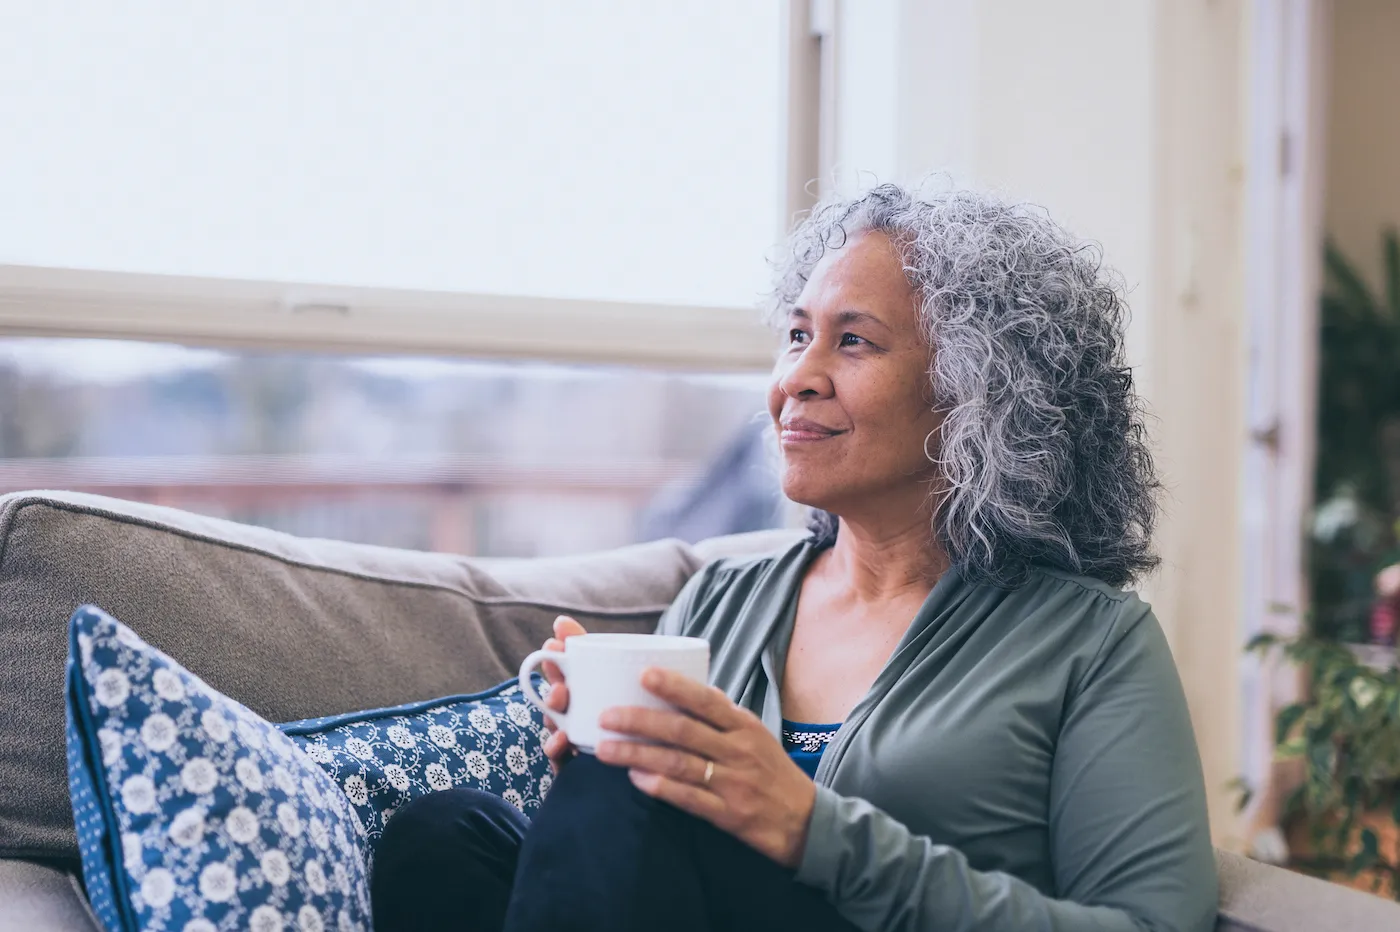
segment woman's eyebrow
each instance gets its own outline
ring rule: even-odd
[[[888,326],[878,317],[868,312],[851,309],[844,309],[832,315],[834,322],[839,325],[846,325],[854,323],[864,323],[874,325],[889,330]],[[808,320],[812,317],[806,310],[800,307],[793,307],[788,316]]]

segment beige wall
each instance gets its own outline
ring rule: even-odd
[[[1216,844],[1239,848],[1241,841],[1229,781],[1241,774],[1242,550],[1241,490],[1246,434],[1247,317],[1244,298],[1245,4],[1204,0],[1165,0],[1157,5],[1155,29],[1154,153],[1150,312],[1141,335],[1147,351],[1148,398],[1159,419],[1154,432],[1169,493],[1158,545],[1165,564],[1150,589],[1154,605],[1168,632],[1187,693],[1203,760]]]
[[[1373,284],[1381,282],[1380,232],[1386,226],[1400,224],[1400,3],[1395,0],[1336,0],[1333,6],[1332,42],[1325,207],[1325,227],[1345,255],[1360,266]]]
[[[1217,843],[1239,845],[1229,781],[1240,773],[1240,480],[1245,439],[1245,320],[1242,265],[1247,4],[1237,0],[968,0],[864,0],[842,6],[841,40],[854,28],[857,38],[841,47],[840,163],[849,176],[862,169],[881,179],[913,179],[931,170],[948,170],[958,182],[989,186],[1041,204],[1080,235],[1102,242],[1107,261],[1125,275],[1134,316],[1129,349],[1141,387],[1157,419],[1153,432],[1169,493],[1158,541],[1165,566],[1145,588],[1176,653],[1200,743]],[[880,119],[889,102],[857,112],[862,96],[883,90],[895,101],[893,118]]]

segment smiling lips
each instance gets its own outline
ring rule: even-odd
[[[826,440],[844,433],[809,420],[799,418],[781,421],[780,439],[783,444],[795,444],[808,443]]]

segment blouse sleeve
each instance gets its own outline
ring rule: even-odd
[[[1199,759],[1182,689],[1165,638],[1146,607],[1113,642],[1102,647],[1067,706],[1052,766],[1049,808],[1049,843],[1057,890],[1052,898],[1009,874],[974,870],[959,851],[916,835],[892,817],[864,801],[819,786],[798,880],[824,890],[843,915],[863,930],[937,930],[941,932],[1081,932],[1209,932],[1214,925],[1218,893]]]

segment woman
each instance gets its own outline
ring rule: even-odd
[[[408,806],[386,830],[373,886],[381,928],[414,928],[400,917],[426,903],[427,877],[470,879],[470,892],[432,907],[456,916],[457,928],[770,928],[893,930],[1211,930],[1217,893],[1200,766],[1182,691],[1163,633],[1146,605],[1121,589],[1149,571],[1157,486],[1123,349],[1124,301],[1097,258],[1039,212],[964,191],[923,199],[889,184],[856,198],[823,204],[798,229],[778,273],[773,312],[786,337],[769,393],[787,497],[814,507],[813,535],[780,555],[715,561],[694,577],[662,618],[660,631],[708,638],[714,688],[654,669],[643,684],[684,711],[609,710],[604,726],[654,743],[608,742],[575,758],[563,732],[546,741],[560,774],[534,824],[483,794],[455,790]],[[583,629],[561,618],[552,646]],[[565,709],[568,689],[559,683],[549,701]]]

